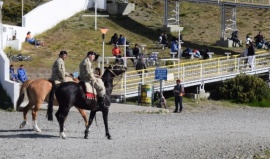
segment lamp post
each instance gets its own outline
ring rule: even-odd
[[[1,50],[3,50],[3,30],[2,17],[2,7],[4,2],[2,1],[0,1],[0,17],[1,31]]]
[[[102,34],[102,39],[103,43],[102,41],[103,48],[102,55],[102,70],[101,72],[103,75],[104,71],[104,47],[105,43],[104,42],[106,32],[110,29],[102,28],[100,30]]]

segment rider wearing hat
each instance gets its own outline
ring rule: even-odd
[[[67,58],[67,52],[65,51],[60,51],[59,56],[57,59],[54,63],[52,67],[52,71],[51,78],[53,80],[57,83],[65,82],[70,81],[71,81],[70,74],[67,72],[66,71],[64,60]]]
[[[83,59],[79,66],[80,77],[81,81],[90,82],[90,83],[97,91],[98,96],[98,100],[99,106],[103,106],[104,104],[105,87],[103,81],[95,76],[95,70],[92,65],[92,63],[95,59],[96,53],[92,51],[89,51],[87,54],[86,58]]]

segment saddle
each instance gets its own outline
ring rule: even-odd
[[[89,99],[93,100],[97,100],[97,93],[95,88],[88,82],[84,82],[86,89],[86,98]]]

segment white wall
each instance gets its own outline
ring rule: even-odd
[[[5,46],[10,46],[10,44],[15,44],[12,42],[7,42],[7,40],[11,40],[16,30],[17,35],[16,37],[21,43],[25,41],[26,33],[30,30],[33,36],[34,36],[43,32],[55,26],[60,22],[64,20],[69,18],[77,13],[92,7],[94,7],[94,0],[53,0],[51,1],[46,3],[36,8],[30,12],[23,16],[22,27],[6,25],[4,23],[3,28],[3,48],[7,47]],[[96,0],[98,4],[98,9],[106,10],[107,3],[106,0]],[[15,49],[13,46],[13,49],[20,50],[22,46],[17,46]]]
[[[28,31],[31,31],[32,35],[39,34],[55,26],[60,22],[63,20],[67,19],[75,14],[88,8],[89,2],[89,0],[55,0],[48,2],[36,8],[30,12],[23,16],[23,22],[22,26],[28,29]]]
[[[19,96],[19,83],[13,82],[9,80],[9,67],[10,63],[6,55],[3,51],[0,50],[0,71],[1,75],[0,76],[0,80],[1,84],[6,91],[7,93],[11,98],[14,108],[15,110],[16,108],[16,103]]]

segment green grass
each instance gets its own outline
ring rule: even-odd
[[[35,37],[45,41],[47,45],[43,47],[37,48],[27,44],[23,44],[23,48],[20,52],[24,54],[33,56],[33,61],[24,64],[27,70],[34,71],[33,66],[38,66],[50,68],[53,62],[57,57],[58,53],[62,50],[66,50],[69,54],[69,58],[66,62],[67,70],[77,70],[79,63],[89,50],[93,50],[101,54],[102,52],[102,42],[100,30],[94,31],[94,18],[85,17],[81,17],[82,14],[93,14],[93,12],[87,11],[79,13],[68,19],[59,23],[57,26]],[[115,33],[121,34],[126,37],[132,44],[132,48],[134,43],[143,44],[147,45],[145,52],[150,52],[154,50],[150,47],[154,41],[157,41],[158,37],[162,31],[160,29],[163,25],[163,2],[158,3],[153,0],[145,0],[147,1],[138,0],[136,3],[136,10],[129,15],[124,16],[116,15],[117,16],[112,15],[108,18],[98,18],[98,27],[107,27],[109,30],[105,38],[106,43],[105,48],[105,56],[111,56],[111,52],[112,46],[108,44],[111,36]],[[184,49],[188,47],[192,48],[201,49],[210,48],[211,51],[215,52],[215,56],[224,56],[224,52],[232,52],[232,54],[238,54],[242,52],[242,48],[223,48],[215,45],[215,42],[220,38],[220,7],[216,5],[181,2],[180,5],[180,16],[181,26],[184,26],[183,37],[185,42],[182,47]],[[247,33],[254,37],[260,29],[268,28],[269,26],[265,21],[269,20],[270,15],[268,10],[264,10],[243,8],[237,8],[237,20],[240,39],[244,39]],[[160,50],[160,58],[170,57],[169,53],[170,49]],[[169,41],[173,36],[177,36],[178,33],[168,33]],[[170,3],[169,9],[174,9],[174,3]],[[145,7],[148,3],[151,5],[153,9]],[[14,63],[16,68],[20,63]],[[264,17],[257,18],[263,13]],[[253,13],[251,19],[249,13]],[[11,52],[15,54],[19,52],[13,51]],[[267,34],[265,29],[265,34]]]
[[[250,103],[248,103],[249,106],[256,107],[270,107],[270,101],[264,100],[262,101],[258,101]]]

